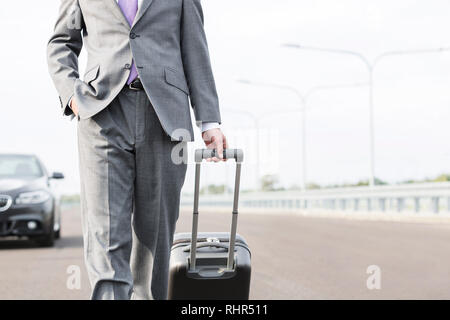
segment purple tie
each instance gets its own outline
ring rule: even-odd
[[[138,0],[118,0],[118,4],[127,20],[131,27],[136,17],[138,9]],[[128,85],[132,82],[137,78],[138,74],[134,61],[132,63],[131,70],[127,83]]]

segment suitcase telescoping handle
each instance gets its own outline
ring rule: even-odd
[[[243,151],[240,149],[225,149],[223,153],[225,159],[234,159],[236,162],[236,168],[235,181],[233,205],[232,218],[232,223],[231,227],[227,267],[228,270],[232,270],[234,265],[234,255],[237,227],[238,208],[241,167],[243,160]],[[196,267],[196,254],[197,246],[198,224],[198,216],[200,177],[200,171],[202,160],[214,157],[218,154],[215,149],[198,149],[195,153],[195,160],[196,164],[195,173],[195,187],[194,200],[193,217],[192,234],[190,256],[190,270],[194,271]]]

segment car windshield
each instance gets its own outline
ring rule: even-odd
[[[43,176],[43,172],[41,167],[36,157],[32,156],[20,155],[0,155],[0,178],[14,178],[18,177],[23,178],[37,178]]]

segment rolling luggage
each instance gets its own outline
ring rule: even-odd
[[[238,203],[241,167],[243,156],[242,150],[229,149],[224,151],[224,157],[228,159],[234,158],[236,162],[236,170],[231,232],[210,232],[198,233],[198,220],[199,214],[198,210],[200,175],[200,168],[202,160],[215,156],[215,150],[202,149],[196,150],[195,157],[196,166],[195,175],[195,188],[192,233],[179,233],[175,235],[171,252],[169,278],[168,298],[172,300],[188,300],[192,299],[211,300],[249,300],[251,269],[251,255],[250,250],[244,238],[237,234]]]

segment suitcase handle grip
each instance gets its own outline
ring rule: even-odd
[[[206,248],[204,247],[213,248],[220,248],[228,250],[229,248],[230,247],[226,244],[222,243],[199,243],[201,244],[197,244],[196,248]],[[191,250],[191,245],[189,245],[182,251],[186,252],[190,252]]]
[[[243,158],[243,151],[240,149],[224,149],[224,158],[234,158],[236,161],[236,167],[235,182],[233,203],[232,220],[229,244],[228,250],[229,252],[227,266],[228,271],[234,269],[234,254],[236,241],[237,225],[238,209],[239,193],[241,169]],[[192,232],[190,262],[190,270],[194,271],[196,267],[196,254],[197,246],[198,224],[198,211],[200,187],[200,174],[201,164],[203,160],[215,156],[217,150],[213,149],[199,149],[195,151],[195,159],[196,163],[195,170],[195,183],[194,200],[193,217]]]
[[[205,159],[216,157],[218,157],[217,150],[215,149],[197,149],[195,152],[195,161],[196,163],[200,163]],[[233,159],[238,163],[242,163],[243,161],[244,156],[243,154],[243,150],[239,149],[224,149],[223,152],[224,159]]]

